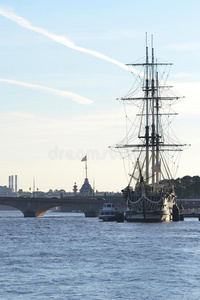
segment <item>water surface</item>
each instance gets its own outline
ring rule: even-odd
[[[81,214],[75,214],[47,212],[43,218],[24,218],[19,211],[0,211],[0,258],[0,299],[85,299],[89,300],[102,299],[200,299],[200,289],[199,285],[200,279],[199,263],[200,251],[200,222],[195,219],[188,219],[182,222],[175,222],[160,224],[102,222],[95,218],[86,218]]]

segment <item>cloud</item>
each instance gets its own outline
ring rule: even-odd
[[[123,137],[124,131],[124,112],[123,107],[115,109],[107,110],[85,115],[81,113],[79,113],[62,117],[54,116],[47,117],[37,114],[13,111],[9,112],[0,112],[0,128],[3,128],[2,140],[4,144],[9,143],[25,143],[23,144],[31,143],[44,142],[44,144],[48,141],[51,143],[55,143],[62,146],[63,144],[72,147],[83,147],[87,145],[100,148],[104,145],[108,148],[110,142],[114,143],[115,139],[119,138],[119,135]],[[85,136],[83,144],[80,139],[81,136]],[[101,139],[100,145],[98,144]],[[102,124],[102,118],[104,121]]]
[[[29,21],[19,16],[12,11],[7,9],[1,8],[0,9],[0,15],[4,16],[4,17],[13,21],[18,24],[18,25],[38,33],[43,35],[49,38],[54,41],[72,49],[85,53],[87,53],[94,56],[119,66],[120,67],[126,70],[130,71],[130,70],[134,73],[138,75],[138,71],[133,68],[131,68],[122,63],[103,54],[96,51],[85,48],[78,46],[77,46],[69,39],[63,36],[57,35],[52,33],[47,30],[40,27],[33,26]]]
[[[11,83],[9,84],[14,84],[30,88],[35,89],[41,90],[46,92],[60,96],[74,101],[80,104],[89,104],[93,103],[93,101],[89,99],[79,95],[72,92],[61,90],[56,89],[43,86],[35,84],[32,84],[24,82],[7,79],[0,79],[0,82]]]

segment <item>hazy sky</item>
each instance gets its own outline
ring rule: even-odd
[[[40,190],[59,189],[71,190],[75,181],[80,189],[85,177],[84,164],[81,160],[84,155],[88,153],[88,176],[91,184],[95,183],[95,188],[99,190],[119,191],[126,185],[127,179],[122,160],[107,148],[122,139],[125,133],[125,125],[122,104],[115,100],[128,91],[134,78],[123,64],[134,62],[145,55],[145,33],[154,34],[154,44],[157,57],[174,64],[171,70],[170,80],[177,92],[186,98],[174,107],[179,114],[175,121],[175,132],[180,139],[192,144],[190,148],[183,152],[177,176],[192,175],[200,175],[200,160],[199,156],[200,140],[198,132],[200,125],[199,85],[200,81],[200,17],[200,1],[172,0],[167,1],[103,0],[33,0],[0,0],[0,41],[1,65],[0,72],[0,138],[1,142],[0,153],[0,185],[8,185],[8,176],[18,174],[18,187],[27,190],[33,186],[33,177],[35,177],[36,185]]]

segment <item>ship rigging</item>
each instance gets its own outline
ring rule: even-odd
[[[140,87],[136,86],[125,96],[118,99],[130,105],[134,105],[139,106],[139,112],[136,116],[140,119],[137,123],[133,123],[130,130],[123,141],[117,144],[115,148],[132,156],[136,153],[138,157],[134,156],[133,165],[133,171],[129,174],[130,178],[127,186],[123,191],[127,204],[126,217],[127,221],[169,221],[173,220],[173,210],[177,209],[175,189],[173,183],[172,169],[169,164],[169,153],[179,153],[188,144],[182,143],[174,136],[170,119],[178,114],[173,110],[172,105],[182,98],[174,95],[171,89],[172,87],[167,85],[163,75],[159,70],[163,67],[170,67],[172,63],[159,62],[155,57],[152,37],[151,57],[149,54],[149,49],[146,41],[145,59],[141,62],[133,63],[127,65],[130,69],[142,68],[144,71],[138,71],[138,78],[136,78],[135,83],[140,83]],[[177,155],[173,154],[173,158]]]

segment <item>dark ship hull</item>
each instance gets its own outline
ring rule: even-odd
[[[151,209],[148,208],[149,204],[147,200],[145,199],[141,199],[139,203],[142,207],[140,210],[136,209],[136,205],[132,204],[130,208],[128,207],[127,206],[126,215],[126,220],[129,222],[168,222],[173,220],[173,203],[167,201],[163,202],[167,204],[155,204],[153,208]]]
[[[168,185],[161,184],[156,187],[158,191],[151,191],[152,187],[151,185],[145,185],[141,183],[136,187],[135,191],[132,191],[127,187],[123,192],[127,202],[126,215],[126,220],[129,222],[168,222],[173,220],[173,213],[174,205],[176,205],[176,198],[170,185],[166,186]]]

